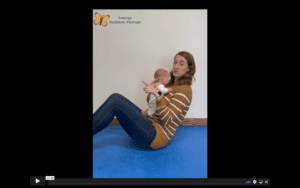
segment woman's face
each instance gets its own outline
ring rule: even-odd
[[[186,60],[183,56],[179,55],[178,54],[175,58],[175,60],[173,64],[173,69],[172,69],[174,77],[178,78],[182,77],[185,73],[189,71],[189,69],[188,64]]]

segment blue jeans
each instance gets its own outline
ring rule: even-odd
[[[111,123],[115,115],[122,127],[125,131],[131,138],[131,139],[135,141],[142,146],[150,146],[154,139],[156,135],[156,131],[151,121],[144,116],[141,112],[142,110],[126,98],[118,93],[114,93],[103,103],[93,115],[93,135],[94,135],[101,131],[105,128]]]

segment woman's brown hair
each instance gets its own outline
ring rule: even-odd
[[[175,61],[176,56],[179,55],[184,57],[187,61],[189,69],[189,71],[184,74],[178,81],[178,85],[192,85],[192,81],[194,77],[195,83],[196,80],[194,76],[196,71],[196,67],[195,62],[193,57],[190,53],[185,51],[181,51],[175,55],[174,60]],[[171,71],[170,74],[171,80],[170,78],[169,83],[164,87],[172,87],[174,84],[175,78],[173,74],[173,71]]]

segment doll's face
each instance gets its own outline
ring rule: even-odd
[[[153,83],[152,81],[151,85],[156,88],[160,83],[161,85],[161,82],[159,82]]]
[[[155,80],[150,84],[154,87],[156,87],[160,84],[165,85],[169,82],[169,77],[168,79],[167,77],[162,80],[164,81],[159,81],[155,82]]]

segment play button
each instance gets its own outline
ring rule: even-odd
[[[33,186],[45,186],[45,177],[41,176],[37,177],[32,176],[34,177],[30,177],[30,185]]]

